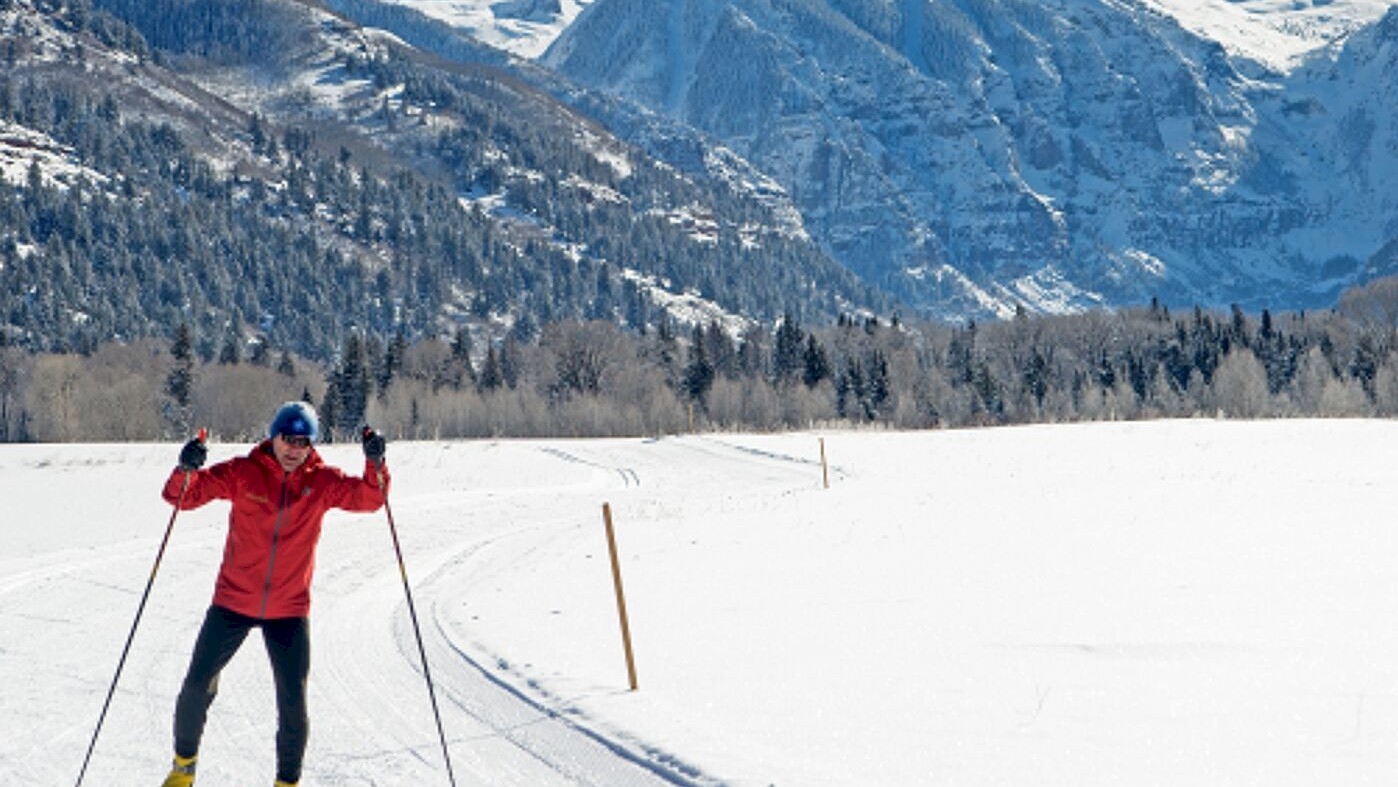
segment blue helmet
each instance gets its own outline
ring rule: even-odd
[[[269,427],[269,438],[274,438],[280,435],[305,436],[312,442],[318,442],[319,426],[317,414],[310,404],[300,401],[289,401],[279,407]]]

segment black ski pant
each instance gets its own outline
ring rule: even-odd
[[[310,657],[309,623],[307,618],[261,619],[251,618],[217,606],[211,606],[202,625],[177,702],[174,723],[175,753],[183,758],[197,755],[210,706],[217,694],[220,674],[254,627],[261,629],[274,677],[278,710],[277,753],[277,779],[291,783],[299,781],[309,728],[306,700],[306,688]]]

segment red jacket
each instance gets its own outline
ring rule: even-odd
[[[162,490],[165,500],[185,510],[197,508],[214,499],[232,500],[227,541],[212,603],[243,615],[264,619],[308,616],[315,552],[325,512],[333,508],[372,513],[384,504],[389,472],[366,461],[364,477],[349,476],[337,468],[325,464],[313,448],[302,466],[287,474],[277,462],[269,439],[256,446],[246,457],[238,457],[189,474],[189,484],[181,499],[186,473],[177,467]],[[381,492],[378,479],[381,473],[384,486]]]

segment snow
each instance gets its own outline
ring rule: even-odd
[[[722,307],[692,289],[677,293],[670,290],[670,282],[653,275],[626,268],[620,271],[623,278],[634,283],[653,302],[683,326],[707,326],[713,323],[720,324],[731,337],[739,337],[754,324],[750,319],[725,311]]]
[[[37,164],[45,186],[62,189],[82,176],[95,183],[106,183],[109,179],[99,172],[75,163],[76,156],[71,148],[57,142],[47,135],[29,128],[0,119],[0,184],[7,183],[19,185],[27,182],[31,165]]]
[[[648,440],[392,442],[392,505],[459,784],[517,785],[1240,785],[1389,784],[1398,764],[1398,530],[1391,525],[1391,456],[1398,425],[1387,421],[1226,422],[1199,420],[950,431],[701,435]],[[7,785],[57,785],[75,778],[170,513],[157,494],[177,450],[175,445],[0,445],[7,513],[0,540],[0,716],[12,720],[0,740],[0,769]],[[307,785],[447,784],[385,514],[328,516],[316,573]],[[107,787],[151,784],[165,772],[172,705],[221,553],[226,503],[180,514],[85,783]],[[274,718],[270,678],[260,644],[249,642],[224,675],[202,750],[201,783],[247,785],[271,782]],[[640,686],[629,692],[601,514],[604,501],[613,508]],[[334,465],[357,466],[357,447],[332,445],[323,452]],[[242,444],[213,444],[214,461],[247,450]],[[831,464],[827,489],[819,463],[821,439]]]
[[[1383,16],[1398,0],[1112,0],[1116,2],[1136,3],[1174,19],[1184,28],[1204,38],[1218,42],[1229,52],[1252,59],[1282,73],[1290,72],[1308,56]],[[560,0],[560,14],[521,16],[517,9],[529,5],[511,0],[383,0],[411,8],[456,27],[483,42],[528,59],[538,58],[593,0]],[[903,3],[903,11],[909,19],[904,36],[911,40],[923,24],[924,3]],[[671,62],[680,62],[684,54],[671,42]]]
[[[520,57],[532,59],[540,55],[553,41],[593,0],[559,0],[559,14],[519,14],[518,9],[529,5],[519,0],[382,0],[390,3],[407,6],[425,15],[461,29],[482,42],[510,52]]]
[[[1378,20],[1396,0],[1131,0],[1176,18],[1184,28],[1224,45],[1226,49],[1266,64],[1280,71],[1290,71],[1308,54],[1363,25]],[[519,18],[512,8],[522,4],[508,0],[384,0],[413,8],[424,14],[460,28],[484,42],[529,59],[538,57],[593,0],[561,0],[561,13],[541,18]],[[910,22],[905,35],[913,36],[922,23],[923,4],[905,3]]]
[[[1230,52],[1248,57],[1284,73],[1294,69],[1309,54],[1330,44],[1364,25],[1378,20],[1397,0],[1140,0],[1146,5],[1175,18],[1182,26],[1200,36],[1218,42]]]

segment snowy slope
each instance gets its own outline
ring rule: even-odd
[[[382,0],[383,2],[406,6],[459,28],[483,42],[525,58],[534,58],[543,52],[552,42],[592,0]]]
[[[1398,0],[1142,0],[1145,4],[1176,18],[1182,26],[1203,37],[1220,43],[1231,52],[1251,58],[1283,72],[1291,70],[1307,55],[1380,18],[1390,6],[1398,5]]]
[[[533,61],[593,91],[560,89],[561,97],[640,147],[690,172],[696,159],[692,137],[676,138],[648,117],[704,134],[761,173],[800,218],[800,230],[849,270],[911,305],[948,320],[1008,316],[1020,308],[1053,313],[1148,302],[1282,309],[1327,308],[1344,288],[1391,272],[1381,254],[1398,232],[1390,188],[1397,145],[1388,121],[1396,87],[1387,25],[1378,22],[1398,0],[962,0],[952,3],[917,0],[726,0],[722,3],[634,0],[583,3],[558,0],[382,0],[410,6]]]
[[[811,235],[854,272],[947,319],[1012,314],[1017,307],[1050,312],[1161,301],[1252,308],[1325,308],[1343,288],[1385,272],[1364,267],[1393,238],[1395,219],[1381,185],[1392,181],[1391,128],[1372,108],[1393,105],[1394,69],[1362,66],[1391,60],[1391,24],[1374,20],[1306,67],[1286,73],[1228,53],[1249,36],[1228,26],[1239,19],[1260,37],[1254,48],[1279,64],[1382,11],[1386,5],[1315,4],[1309,15],[1273,4],[1168,5],[1190,23],[1186,27],[1144,0],[961,0],[955,3],[801,0],[739,0],[710,4],[662,0],[606,0],[578,17],[539,60],[574,79],[705,130],[765,171],[789,193]],[[1218,40],[1196,35],[1185,27],[1209,28]],[[1334,63],[1334,73],[1316,77],[1321,62]]]
[[[918,433],[825,434],[831,488],[822,489],[817,435],[718,435],[663,439],[392,444],[394,510],[437,684],[458,783],[496,785],[1030,785],[1388,785],[1398,765],[1398,640],[1390,461],[1398,424],[1356,421],[1212,422],[1205,420]],[[70,783],[75,776],[170,511],[156,497],[175,445],[0,446],[8,512],[0,531],[0,711],[0,773],[16,787]],[[383,514],[331,516],[321,547],[313,619],[312,736],[306,783],[331,787],[447,783]],[[165,767],[170,708],[220,554],[225,509],[218,504],[181,516],[85,784],[151,785]],[[259,784],[270,780],[273,726],[270,682],[260,645],[251,641],[225,675],[204,746],[202,771],[209,784]],[[628,692],[599,506],[614,509],[641,690]],[[326,458],[350,466],[356,449],[333,447]],[[245,448],[213,445],[215,460]]]
[[[1396,0],[1170,0],[1140,0],[1145,4],[1177,19],[1186,28],[1203,37],[1220,42],[1231,51],[1262,62],[1279,70],[1289,70],[1305,55],[1362,26],[1380,18],[1389,6],[1398,4]],[[385,0],[410,7],[465,30],[482,41],[529,59],[541,54],[587,5],[596,0],[422,0]]]

